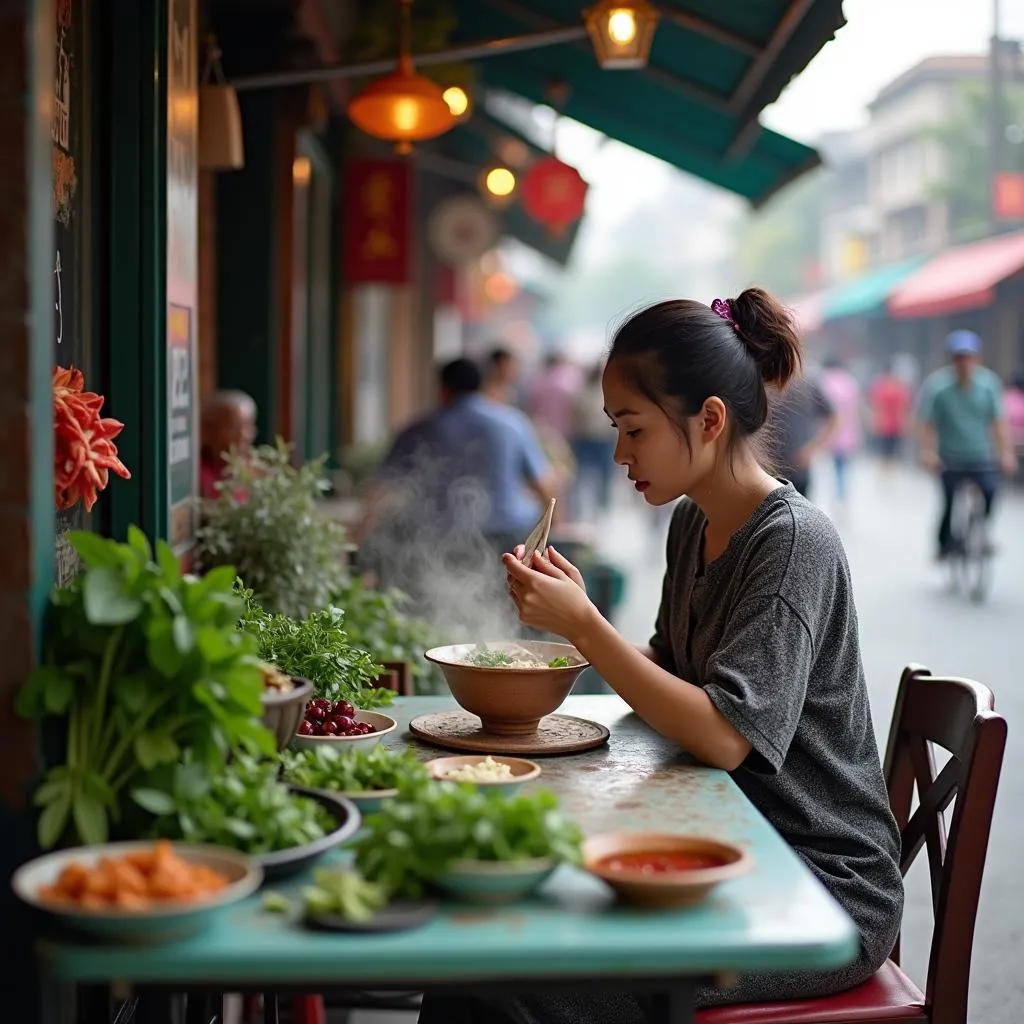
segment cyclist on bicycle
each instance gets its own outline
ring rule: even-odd
[[[922,384],[918,405],[920,456],[926,468],[941,472],[944,503],[938,534],[938,558],[949,556],[955,543],[951,535],[951,520],[955,492],[967,481],[974,481],[983,495],[985,520],[990,516],[999,481],[999,470],[1011,475],[1016,471],[1016,458],[1009,426],[1003,408],[1003,388],[997,375],[981,365],[981,338],[970,330],[957,330],[947,336],[946,347],[952,364],[931,374]]]

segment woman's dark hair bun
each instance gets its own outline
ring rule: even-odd
[[[798,373],[801,365],[801,345],[792,314],[767,292],[760,288],[748,288],[729,303],[739,337],[755,359],[764,382],[782,388]]]

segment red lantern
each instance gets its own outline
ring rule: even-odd
[[[541,159],[531,166],[521,181],[520,192],[523,207],[533,219],[550,229],[556,236],[562,234],[569,225],[580,219],[583,213],[588,186],[575,168],[564,163],[552,156]]]

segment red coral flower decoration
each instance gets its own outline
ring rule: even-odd
[[[70,509],[81,500],[89,512],[95,504],[99,493],[107,487],[111,470],[126,480],[132,476],[119,459],[113,440],[122,430],[124,425],[115,419],[100,416],[105,397],[96,393],[84,391],[84,377],[80,370],[72,367],[66,369],[58,366],[54,369],[52,386],[53,390],[55,440],[55,499],[58,510]]]

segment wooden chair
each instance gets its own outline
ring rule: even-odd
[[[927,849],[934,917],[934,924],[925,994],[899,969],[899,940],[887,962],[871,979],[846,993],[819,999],[717,1007],[698,1012],[696,1024],[888,1024],[909,1021],[921,1024],[966,1024],[971,953],[982,878],[1007,732],[1007,722],[994,711],[993,693],[981,684],[965,679],[933,677],[926,668],[910,665],[902,673],[885,757],[885,770],[890,803],[901,832],[901,870],[904,876],[921,849]],[[938,772],[932,748],[941,747],[952,756]],[[956,800],[948,833],[943,812]],[[915,788],[919,804],[913,809]]]

